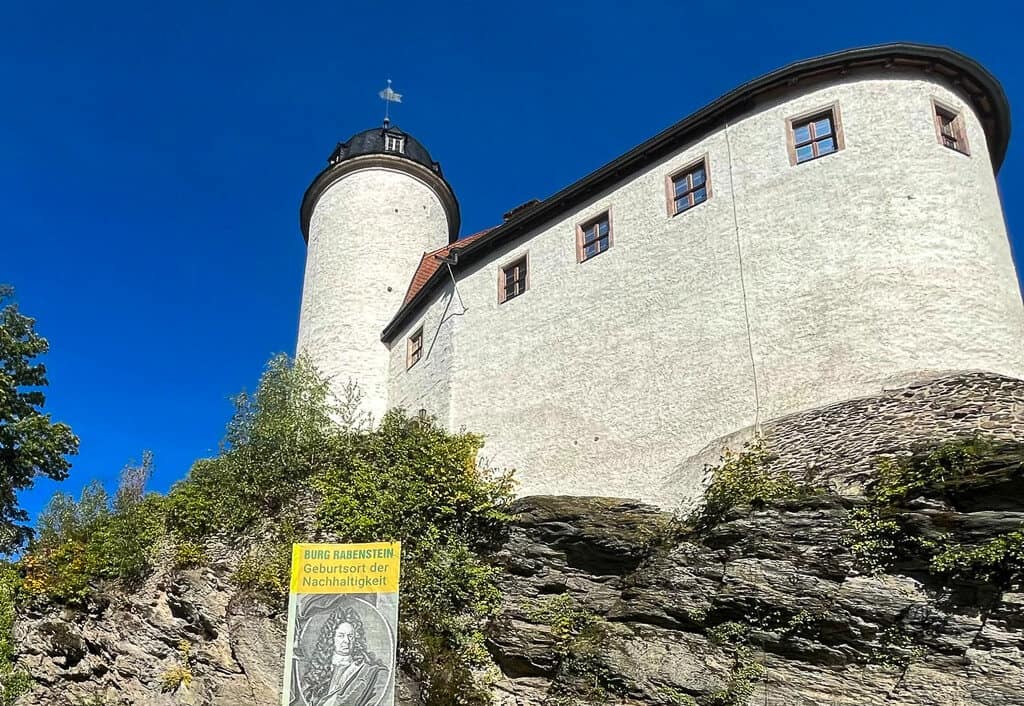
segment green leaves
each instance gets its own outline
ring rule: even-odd
[[[172,548],[171,561],[181,569],[204,561],[203,544],[212,534],[241,544],[244,553],[233,578],[241,586],[267,602],[280,603],[287,593],[291,543],[314,539],[344,542],[399,540],[403,542],[401,621],[404,662],[421,676],[427,704],[441,706],[488,702],[477,675],[489,659],[481,629],[500,601],[495,570],[484,558],[484,550],[501,538],[512,497],[511,475],[493,474],[475,462],[482,440],[471,434],[450,434],[428,421],[408,419],[400,410],[388,413],[373,430],[363,423],[354,388],[339,401],[309,361],[278,356],[270,361],[255,392],[239,394],[222,449],[216,457],[199,460],[166,497],[144,494],[152,459],[126,469],[112,500],[98,483],[86,488],[79,502],[58,493],[41,517],[39,535],[22,561],[25,592],[69,603],[83,603],[97,582],[108,580],[131,586],[151,570],[153,546],[163,542]]]
[[[1024,581],[1024,529],[1000,535],[986,542],[976,545],[949,544],[941,548],[930,560],[930,568],[933,573],[968,580],[979,580],[993,583],[998,586],[1007,586]]]
[[[324,468],[346,438],[358,428],[354,399],[335,400],[330,388],[307,359],[301,357],[293,363],[287,356],[281,355],[270,360],[254,394],[242,393],[235,398],[235,412],[228,425],[223,449],[217,457],[197,461],[186,480],[175,485],[168,499],[168,519],[171,529],[184,537],[199,538],[218,530],[239,531],[262,518],[280,511],[312,474]]]
[[[869,574],[887,570],[900,561],[924,561],[933,575],[956,581],[989,584],[1002,589],[1024,581],[1024,528],[1003,533],[984,541],[965,544],[957,541],[954,532],[922,537],[914,532],[912,523],[906,521],[908,501],[921,497],[938,499],[955,506],[963,494],[1004,483],[1022,471],[1022,450],[1019,445],[977,436],[949,440],[901,457],[879,459],[875,477],[868,489],[867,504],[850,512],[845,541],[856,561],[858,569]]]
[[[724,450],[721,456],[720,465],[713,469],[712,481],[705,493],[702,505],[690,516],[689,521],[697,530],[706,530],[721,522],[732,509],[738,506],[761,507],[772,501],[803,496],[813,492],[812,488],[799,484],[788,475],[771,468],[772,457],[761,438],[757,438],[744,444],[742,451]]]
[[[152,566],[155,546],[164,534],[165,498],[156,494],[144,495],[144,489],[152,471],[152,456],[146,453],[140,465],[129,465],[122,471],[121,482],[113,500],[98,481],[84,487],[78,502],[63,493],[56,493],[39,517],[37,536],[31,543],[21,562],[25,575],[23,589],[26,594],[72,604],[81,604],[86,601],[96,581],[109,580],[131,587],[146,577]]]
[[[906,457],[880,459],[877,465],[875,480],[870,490],[872,502],[879,506],[890,506],[922,494],[931,497],[952,497],[962,485],[974,477],[982,463],[993,453],[994,443],[983,436],[963,439],[956,439],[939,444],[925,452]]]
[[[410,419],[398,410],[386,414],[375,431],[350,436],[335,446],[335,454],[325,468],[311,475],[310,483],[319,498],[316,516],[319,529],[344,542],[399,540],[403,542],[401,621],[408,646],[407,658],[422,676],[428,704],[474,703],[485,698],[475,682],[474,672],[488,659],[480,627],[498,605],[495,570],[482,559],[481,551],[500,537],[512,497],[512,482],[509,474],[495,475],[475,464],[482,439],[472,434],[449,434],[428,421]]]
[[[13,662],[16,650],[13,634],[15,615],[15,601],[21,582],[18,574],[14,567],[4,562],[0,562],[0,706],[12,706],[15,700],[29,689],[31,680],[27,672],[16,667]]]
[[[77,453],[79,441],[67,425],[53,422],[48,414],[41,412],[46,398],[39,388],[47,386],[45,365],[34,360],[49,350],[48,342],[34,331],[34,320],[19,313],[17,306],[11,302],[13,291],[9,286],[0,285],[0,368],[0,553],[10,553],[18,549],[31,535],[31,530],[23,524],[29,517],[17,504],[17,493],[32,486],[36,477],[42,476],[63,481],[70,466],[66,456]]]

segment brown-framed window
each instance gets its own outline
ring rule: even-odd
[[[612,242],[611,219],[611,210],[604,212],[598,216],[577,226],[577,256],[578,262],[583,262],[609,249]]]
[[[837,104],[833,106],[802,117],[789,119],[788,138],[791,164],[799,164],[832,154],[842,149],[844,145],[840,118]]]
[[[411,368],[422,358],[423,346],[423,329],[421,326],[417,331],[410,336],[408,340],[407,365],[407,369]]]
[[[939,143],[946,147],[966,155],[970,154],[964,121],[962,113],[954,111],[939,104],[933,100],[933,109],[936,132]]]
[[[710,196],[710,183],[706,158],[702,158],[699,162],[693,164],[670,177],[668,182],[669,210],[670,215],[677,215],[707,200]]]
[[[503,303],[525,292],[529,286],[528,271],[528,256],[524,255],[516,260],[500,268],[499,295],[499,303]]]

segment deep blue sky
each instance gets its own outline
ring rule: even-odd
[[[305,255],[296,217],[301,196],[337,141],[380,122],[384,104],[376,97],[389,75],[405,100],[395,111],[396,123],[419,138],[441,163],[462,204],[464,235],[499,222],[502,212],[531,198],[549,195],[745,81],[796,59],[889,40],[945,44],[976,58],[1002,81],[1014,109],[1024,112],[1024,80],[1018,23],[1006,21],[1009,3],[926,2],[788,3],[766,12],[764,3],[728,1],[624,3],[620,2],[412,3],[281,2],[91,3],[65,2],[7,2],[0,7],[0,281],[15,284],[21,306],[51,343],[48,411],[71,424],[83,442],[64,490],[75,493],[92,477],[113,485],[122,466],[148,448],[155,452],[157,490],[184,476],[193,460],[215,451],[232,407],[227,398],[255,382],[265,361],[275,352],[293,352]],[[1024,140],[1013,137],[1000,180],[1010,233],[1020,236],[1024,225]],[[56,485],[44,481],[22,501],[35,514]]]

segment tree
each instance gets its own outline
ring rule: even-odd
[[[48,384],[45,365],[35,359],[49,351],[49,343],[34,330],[35,320],[21,314],[13,300],[13,288],[0,284],[0,407],[0,553],[12,553],[31,536],[31,529],[23,524],[29,519],[27,513],[18,506],[17,493],[32,487],[37,476],[59,480],[66,478],[70,463],[66,457],[77,453],[79,441],[67,424],[53,422],[48,414],[42,412],[46,400],[42,388]]]

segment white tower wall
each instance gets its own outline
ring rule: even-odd
[[[378,420],[387,409],[388,348],[380,340],[381,331],[400,306],[411,278],[424,252],[440,248],[448,242],[449,224],[445,209],[435,190],[406,171],[375,166],[346,172],[319,194],[309,222],[307,256],[297,346],[298,354],[307,353],[339,393],[351,382],[357,383],[362,394],[362,409]]]

